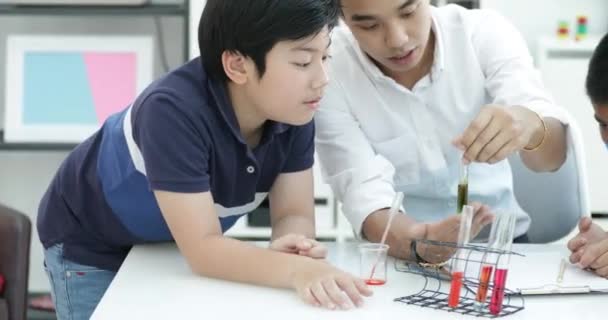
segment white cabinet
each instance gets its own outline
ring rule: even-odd
[[[589,180],[590,202],[590,208],[592,212],[608,212],[608,194],[606,190],[608,183],[608,170],[605,164],[608,163],[608,153],[605,146],[600,137],[598,126],[594,118],[594,111],[585,91],[585,81],[590,58],[599,41],[599,37],[591,37],[578,43],[572,40],[561,40],[551,36],[540,39],[537,55],[537,63],[544,82],[558,104],[566,108],[580,127],[584,144],[586,162]]]

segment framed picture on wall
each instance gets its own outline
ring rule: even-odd
[[[4,142],[57,143],[79,143],[96,131],[110,115],[127,107],[142,90],[153,80],[153,40],[151,36],[84,36],[10,35],[7,40],[7,61]]]

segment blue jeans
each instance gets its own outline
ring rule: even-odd
[[[62,244],[57,244],[45,250],[45,270],[50,282],[52,298],[54,303],[58,320],[88,320],[92,314],[114,277],[116,273],[89,266],[82,265],[63,258],[63,248]]]

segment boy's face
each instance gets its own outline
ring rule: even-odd
[[[251,98],[261,116],[266,119],[293,125],[302,125],[311,121],[314,114],[318,107],[328,81],[326,70],[325,61],[328,55],[328,49],[330,42],[329,30],[326,28],[317,34],[308,38],[294,41],[283,41],[276,44],[268,53],[266,57],[266,69],[262,77],[249,82],[246,88],[247,96]]]
[[[410,71],[420,63],[428,43],[431,30],[431,12],[428,0],[342,0],[342,10],[345,22],[349,27],[362,49],[379,64],[380,68],[386,73],[402,73]]]
[[[594,104],[595,114],[595,118],[599,125],[600,133],[603,141],[608,144],[608,104]]]

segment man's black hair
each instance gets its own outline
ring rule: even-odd
[[[207,0],[200,22],[198,32],[199,48],[203,65],[208,75],[214,79],[224,81],[228,80],[223,68],[221,57],[224,51],[237,52],[252,59],[256,65],[260,78],[264,75],[266,67],[266,55],[279,41],[300,40],[317,34],[327,26],[331,29],[337,24],[339,15],[338,0]]]
[[[586,87],[587,93],[593,104],[604,105],[608,104],[608,34],[606,34],[600,42],[595,51],[591,59],[586,80]]]

